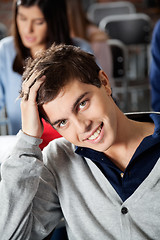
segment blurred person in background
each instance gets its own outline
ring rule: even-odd
[[[155,26],[153,32],[151,44],[151,52],[152,56],[150,70],[150,75],[151,93],[151,106],[154,111],[160,111],[160,21],[159,19]]]
[[[113,88],[114,84],[112,77],[112,56],[110,46],[106,43],[109,38],[109,36],[105,32],[101,30],[92,22],[88,19],[85,11],[84,10],[81,0],[67,0],[67,9],[70,28],[70,33],[72,37],[78,37],[82,38],[86,40],[90,43],[97,60],[101,67],[107,74],[110,80],[111,85]]]
[[[58,0],[60,1],[52,0],[13,0],[13,5],[12,36],[6,37],[0,41],[0,112],[5,106],[6,111],[11,127],[9,134],[14,135],[21,129],[21,124],[20,101],[16,101],[21,87],[21,76],[23,72],[25,60],[29,57],[35,58],[36,53],[41,50],[47,49],[54,41],[56,44],[63,43],[78,46],[85,51],[92,52],[90,45],[85,41],[79,38],[71,38],[70,33],[67,15],[66,4],[65,0]],[[49,131],[51,131],[50,127]],[[48,143],[44,144],[44,146]]]

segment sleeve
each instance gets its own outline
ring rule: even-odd
[[[160,111],[160,19],[155,26],[152,37],[151,46],[151,52],[152,56],[150,70],[150,75],[151,93],[151,101],[152,109],[155,111]]]
[[[20,131],[17,137],[16,144],[8,158],[4,160],[1,166],[0,196],[0,232],[1,240],[11,239],[16,240],[42,239],[49,234],[49,232],[53,229],[57,222],[61,217],[58,200],[54,184],[54,177],[44,165],[42,161],[42,154],[39,145],[42,140],[25,135]],[[53,217],[53,212],[55,213],[54,218]]]

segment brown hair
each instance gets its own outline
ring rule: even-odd
[[[100,70],[99,66],[97,64],[93,55],[83,51],[78,47],[63,44],[57,45],[53,44],[49,49],[43,52],[39,53],[34,60],[29,59],[27,64],[23,76],[22,75],[23,80],[27,80],[31,75],[34,71],[40,72],[40,76],[45,75],[46,79],[39,89],[37,97],[37,104],[42,105],[54,99],[58,94],[63,87],[70,81],[74,79],[81,81],[81,82],[94,85],[100,88],[101,86],[101,82],[98,77],[98,74]]]
[[[87,17],[85,11],[84,11],[80,0],[67,0],[67,9],[68,17],[70,28],[71,29],[73,29],[75,36],[86,39],[86,40],[90,41],[90,39],[88,39],[87,29],[88,25],[93,25],[93,24]]]

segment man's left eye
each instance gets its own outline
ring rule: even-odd
[[[79,109],[83,109],[86,105],[87,101],[86,100],[82,102],[79,104]]]

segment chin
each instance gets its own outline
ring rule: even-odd
[[[95,146],[97,145],[93,146],[94,145],[90,146],[85,146],[89,148],[90,148],[99,152],[103,152],[107,151],[108,148],[107,148],[103,146],[99,147],[101,146]]]
[[[36,44],[32,42],[29,42],[25,40],[23,40],[23,45],[27,48],[31,48],[35,46],[36,46]]]

